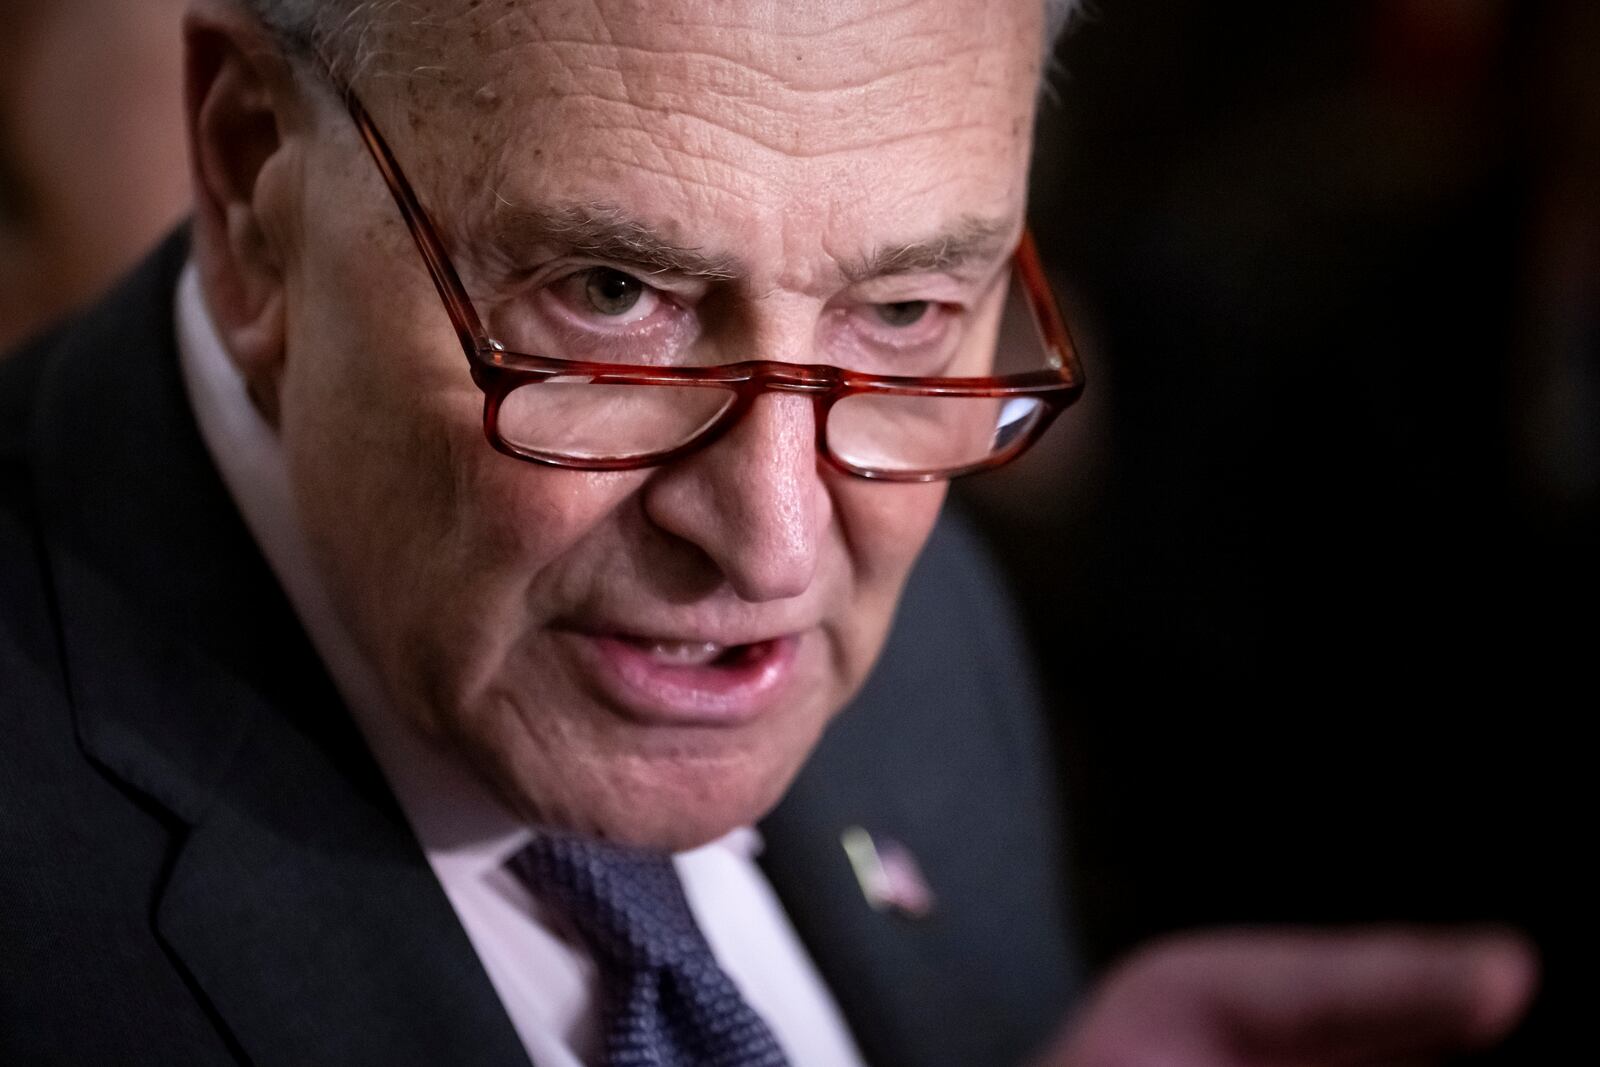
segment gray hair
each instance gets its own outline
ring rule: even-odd
[[[336,64],[343,76],[352,77],[370,60],[375,44],[375,31],[382,16],[392,11],[402,15],[410,8],[413,21],[426,19],[419,6],[427,0],[240,0],[291,49],[303,55],[323,55]],[[1044,0],[1045,18],[1043,77],[1048,77],[1051,67],[1049,59],[1055,44],[1079,7],[1079,0]]]

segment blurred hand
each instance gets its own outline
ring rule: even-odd
[[[1492,1044],[1507,1033],[1524,1012],[1536,986],[1538,967],[1531,945],[1509,934],[1427,932],[1394,928],[1352,932],[1238,931],[1181,936],[1139,951],[1110,974],[1040,1067],[1339,1067],[1434,1064],[1451,1054]]]

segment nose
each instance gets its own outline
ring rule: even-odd
[[[831,501],[818,469],[812,401],[805,395],[769,393],[760,396],[743,419],[718,442],[658,471],[643,488],[645,513],[655,525],[702,550],[740,599],[756,602],[796,597],[806,590],[815,576],[822,543],[831,519]]]

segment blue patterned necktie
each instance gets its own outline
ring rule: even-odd
[[[786,1067],[788,1061],[769,1028],[720,968],[693,917],[670,856],[571,836],[541,834],[508,861],[509,868],[531,891],[570,920],[593,950],[601,975],[606,1067]]]

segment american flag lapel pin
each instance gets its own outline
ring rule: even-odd
[[[882,835],[875,837],[861,826],[850,826],[841,833],[841,843],[865,898],[873,910],[890,911],[910,919],[924,919],[934,911],[935,898],[913,854],[900,842]]]

